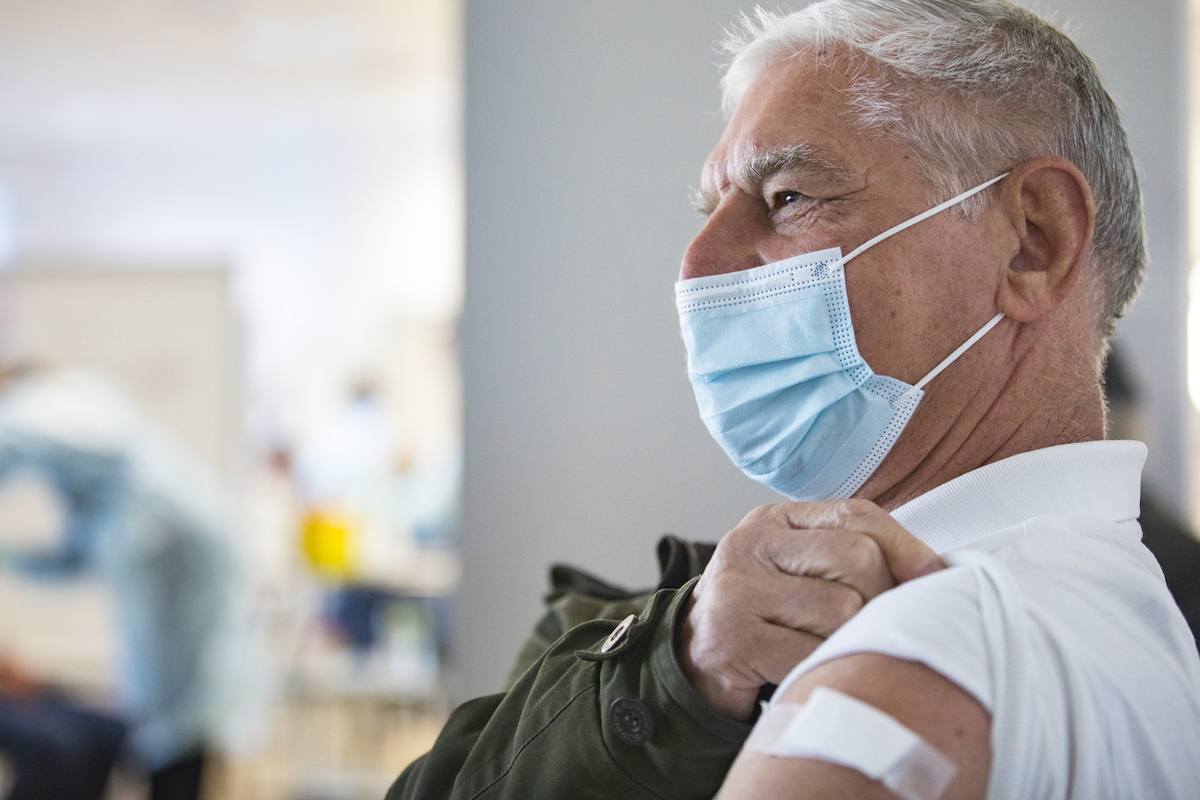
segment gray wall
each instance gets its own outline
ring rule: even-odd
[[[1178,510],[1186,511],[1188,484],[1187,422],[1193,413],[1187,397],[1184,344],[1187,300],[1186,146],[1186,0],[1061,0],[1025,6],[1059,8],[1056,20],[1066,20],[1077,39],[1099,67],[1120,107],[1142,175],[1150,248],[1150,268],[1143,293],[1120,328],[1118,347],[1124,352],[1148,404],[1150,420],[1146,439],[1150,447],[1145,476],[1148,484]]]
[[[465,570],[457,639],[463,694],[493,691],[538,612],[548,564],[566,560],[628,585],[648,585],[655,580],[653,545],[664,530],[714,541],[752,507],[777,498],[740,475],[726,460],[698,420],[686,379],[671,290],[683,250],[701,223],[687,203],[703,160],[720,134],[716,40],[747,4],[733,0],[467,0],[467,296],[463,322],[466,458],[463,539]],[[1176,430],[1184,402],[1181,341],[1183,321],[1182,0],[1157,3],[1077,0],[1062,5],[1067,17],[1083,23],[1083,39],[1123,104],[1145,174],[1156,270],[1138,310],[1124,326],[1162,429]],[[1177,502],[1183,493],[1181,436],[1163,435],[1151,471]]]

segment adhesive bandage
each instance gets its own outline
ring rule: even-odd
[[[956,765],[915,733],[885,713],[866,703],[826,687],[816,687],[804,705],[784,703],[765,704],[763,713],[744,745],[746,749],[768,755],[816,759],[852,768],[883,784],[904,800],[938,800],[958,772]]]

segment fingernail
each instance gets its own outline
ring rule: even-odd
[[[914,577],[923,577],[934,573],[946,568],[946,564],[939,558],[935,556],[922,564],[916,571]]]

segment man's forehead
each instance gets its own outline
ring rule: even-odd
[[[705,164],[702,183],[717,188],[731,182],[743,185],[756,185],[771,175],[785,170],[813,173],[822,178],[843,181],[862,171],[872,156],[862,150],[868,143],[846,116],[846,73],[820,58],[788,58],[766,65],[742,97],[719,144]]]

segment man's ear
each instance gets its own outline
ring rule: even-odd
[[[1020,164],[999,184],[1002,213],[1019,240],[1019,251],[1003,269],[996,305],[1006,316],[1022,322],[1032,322],[1052,310],[1080,283],[1088,258],[1095,222],[1095,202],[1088,181],[1071,161],[1057,156],[1042,156]]]

